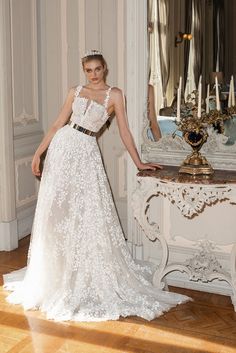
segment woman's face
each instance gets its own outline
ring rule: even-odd
[[[106,69],[99,60],[91,60],[90,62],[84,63],[83,68],[88,81],[92,83],[96,83],[96,84],[102,81],[104,81],[105,69]]]

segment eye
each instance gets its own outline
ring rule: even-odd
[[[85,71],[88,73],[92,72],[91,71],[91,69],[86,69]]]

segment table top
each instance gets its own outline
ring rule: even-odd
[[[179,183],[200,184],[210,185],[211,184],[231,184],[236,183],[236,171],[228,170],[214,170],[214,174],[210,176],[201,175],[197,176],[194,176],[186,174],[180,174],[178,173],[180,166],[163,166],[163,169],[159,170],[151,171],[153,170],[147,170],[138,172],[137,176],[142,177],[151,177],[156,178],[163,181],[167,181]]]

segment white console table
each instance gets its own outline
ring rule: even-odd
[[[227,244],[229,250],[224,253],[228,262],[227,266],[222,265],[219,254],[222,247],[218,245],[217,240],[210,240],[200,236],[199,241],[188,241],[189,245],[185,250],[189,247],[191,255],[186,257],[183,262],[177,262],[169,261],[169,243],[170,235],[160,230],[158,223],[149,221],[148,210],[150,207],[150,201],[152,197],[161,195],[165,198],[169,200],[169,205],[174,204],[183,217],[190,219],[197,217],[209,206],[214,207],[217,203],[226,201],[234,208],[232,212],[236,216],[236,171],[216,171],[212,177],[195,177],[178,174],[178,167],[169,166],[165,166],[163,170],[155,171],[143,171],[138,173],[138,178],[137,187],[133,195],[132,203],[134,215],[148,239],[152,241],[157,240],[161,243],[162,256],[158,267],[154,275],[153,280],[154,285],[162,289],[165,287],[164,277],[174,271],[180,271],[187,274],[190,281],[206,283],[211,282],[216,279],[221,281],[225,281],[230,285],[232,302],[236,312],[236,229],[231,229],[235,234],[235,242],[231,239],[224,239],[224,244]],[[224,222],[224,216],[222,213],[222,222]]]

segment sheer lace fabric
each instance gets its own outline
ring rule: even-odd
[[[114,205],[110,189],[101,158],[96,138],[84,134],[67,125],[57,131],[50,144],[44,166],[40,187],[32,232],[27,268],[12,273],[4,276],[5,288],[14,291],[6,298],[9,302],[22,305],[26,309],[39,309],[46,313],[47,318],[57,320],[94,321],[113,320],[131,315],[135,315],[151,320],[177,304],[187,301],[189,298],[178,294],[157,290],[151,283],[154,266],[148,263],[137,263],[133,260],[125,241]],[[71,119],[78,119],[77,123],[86,128],[96,131],[102,126],[108,117],[105,105],[92,104],[86,111],[84,101],[77,93],[73,105],[73,114]]]
[[[75,97],[72,108],[73,108],[73,113],[71,119],[73,122],[91,131],[98,132],[104,124],[108,118],[107,107],[111,89],[111,87],[107,90],[104,102],[104,104],[101,104],[93,100],[89,100],[88,98],[84,97],[80,97],[80,92],[83,86],[78,86],[75,93]]]

